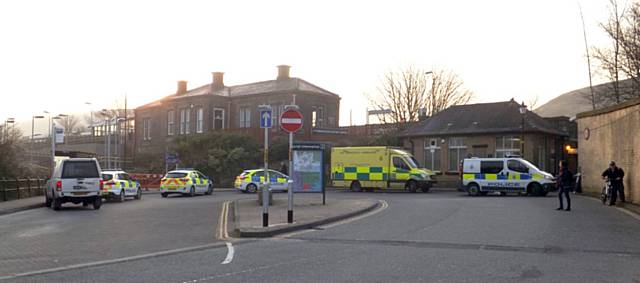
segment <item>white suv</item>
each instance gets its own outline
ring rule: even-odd
[[[91,203],[94,209],[100,209],[102,202],[101,191],[102,185],[101,170],[99,164],[95,158],[72,158],[57,161],[53,174],[47,183],[45,195],[46,201],[46,206],[51,206],[55,210],[59,210],[64,202],[71,202],[75,204],[82,203],[84,207]]]

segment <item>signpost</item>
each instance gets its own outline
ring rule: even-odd
[[[289,133],[289,171],[288,173],[291,181],[293,178],[291,172],[293,172],[293,133],[297,131],[302,127],[303,123],[303,115],[297,110],[299,109],[297,105],[287,105],[285,107],[286,111],[281,114],[280,120],[280,124],[283,130]],[[289,185],[288,192],[288,223],[293,223],[293,188]]]
[[[258,107],[260,114],[260,128],[263,128],[265,136],[264,143],[264,183],[262,188],[263,204],[263,227],[268,227],[269,218],[268,214],[269,198],[269,185],[268,162],[268,132],[272,125],[272,109],[270,105],[260,105]]]

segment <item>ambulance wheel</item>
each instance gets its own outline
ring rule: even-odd
[[[529,196],[541,196],[542,194],[542,187],[537,183],[531,183],[527,188],[527,192]]]
[[[471,196],[477,196],[481,193],[480,190],[479,185],[475,183],[470,183],[467,187],[467,191],[470,197]]]
[[[257,192],[257,187],[256,185],[252,183],[253,184],[248,184],[246,188],[246,192],[249,193],[253,193]]]
[[[140,200],[142,195],[140,187],[138,187],[137,190],[136,196],[134,197],[136,200]]]
[[[166,193],[161,193],[161,197],[164,198],[165,198],[169,195]]]
[[[351,191],[355,192],[359,192],[363,190],[362,189],[361,184],[357,181],[353,181],[350,186]]]
[[[124,202],[125,200],[125,194],[124,190],[121,190],[121,191],[117,200],[119,202]]]
[[[405,189],[409,190],[412,194],[413,193],[417,192],[418,186],[417,182],[412,180],[410,181],[408,181],[405,187]]]

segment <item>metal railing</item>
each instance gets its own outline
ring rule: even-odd
[[[0,179],[0,201],[7,201],[30,197],[43,195],[46,183],[44,179],[34,178],[28,178],[26,179]]]

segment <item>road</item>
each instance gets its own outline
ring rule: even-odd
[[[575,196],[572,212],[554,211],[558,200],[554,197],[539,198],[508,196],[469,197],[457,192],[435,192],[427,194],[331,192],[327,198],[375,198],[386,201],[388,206],[369,215],[349,222],[314,230],[304,231],[270,239],[230,239],[235,255],[229,260],[229,246],[214,237],[219,215],[223,201],[249,196],[232,192],[217,192],[212,196],[161,199],[157,196],[145,196],[141,202],[131,201],[105,205],[102,210],[69,209],[57,212],[44,208],[0,216],[0,276],[60,267],[47,273],[9,279],[18,282],[337,282],[417,282],[640,282],[640,221],[614,208],[605,207],[593,199]],[[163,254],[153,253],[189,247],[196,248]],[[73,264],[92,263],[83,268]]]

